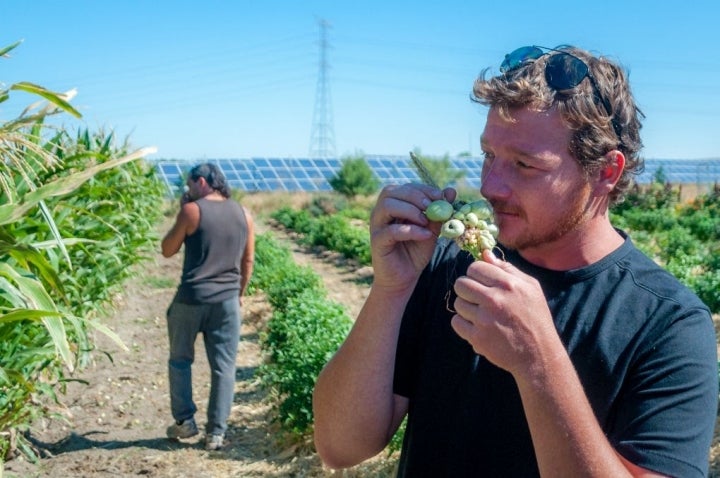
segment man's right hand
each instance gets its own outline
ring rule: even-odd
[[[374,285],[403,290],[414,286],[420,274],[431,258],[442,223],[429,221],[423,212],[431,202],[438,199],[455,200],[456,193],[454,189],[448,188],[442,191],[427,185],[407,184],[386,186],[381,192],[370,218],[370,231],[372,260],[374,272]]]

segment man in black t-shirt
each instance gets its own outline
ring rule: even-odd
[[[346,341],[319,376],[314,394],[315,442],[322,460],[333,468],[349,467],[383,450],[405,416],[408,420],[398,476],[554,476],[706,476],[717,407],[718,389],[716,341],[710,312],[694,294],[636,249],[627,235],[610,224],[609,207],[620,200],[641,168],[640,113],[634,102],[625,72],[615,63],[574,47],[522,47],[505,56],[498,76],[477,78],[473,90],[474,100],[490,108],[481,141],[484,157],[481,193],[492,204],[499,235],[498,257],[486,250],[477,262],[453,243],[436,242],[440,224],[429,221],[423,212],[433,199],[455,200],[456,191],[421,185],[388,186],[382,190],[371,216],[372,257],[375,274],[372,290]]]

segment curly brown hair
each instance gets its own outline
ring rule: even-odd
[[[552,49],[542,48],[548,52],[536,59],[527,60],[497,76],[488,77],[489,69],[484,70],[473,85],[472,101],[497,109],[502,118],[512,120],[511,109],[527,107],[541,111],[557,108],[564,122],[573,132],[569,147],[570,154],[577,159],[588,177],[602,168],[606,161],[605,154],[617,148],[625,157],[625,168],[609,198],[612,204],[621,202],[625,194],[634,183],[634,176],[642,172],[645,161],[639,155],[642,145],[640,136],[641,120],[644,116],[636,104],[630,88],[626,72],[616,63],[605,57],[597,57],[586,51],[572,46],[565,45]],[[594,82],[582,80],[574,89],[556,90],[546,84],[545,68],[551,56],[566,53],[582,61],[586,64]]]

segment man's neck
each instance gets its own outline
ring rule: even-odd
[[[219,191],[215,190],[212,190],[206,194],[202,196],[205,199],[212,201],[221,201],[226,199]]]
[[[599,261],[618,248],[624,243],[624,239],[613,227],[609,222],[604,221],[571,232],[551,243],[541,245],[537,247],[518,251],[526,260],[538,266],[553,270],[563,271],[581,268]]]

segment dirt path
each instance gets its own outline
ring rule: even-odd
[[[199,437],[180,443],[169,442],[165,437],[165,429],[170,420],[166,365],[167,349],[165,311],[172,298],[180,274],[181,254],[170,259],[158,257],[156,265],[145,265],[116,299],[115,313],[107,321],[130,349],[124,352],[102,335],[97,338],[99,348],[112,354],[112,363],[104,354],[96,353],[94,362],[78,376],[89,384],[69,383],[67,394],[60,396],[64,406],[54,410],[68,421],[52,420],[34,425],[31,436],[48,455],[36,465],[19,458],[6,462],[3,477],[82,477],[91,478],[145,476],[152,477],[269,477],[382,476],[390,466],[381,459],[341,473],[324,469],[309,446],[289,448],[275,442],[276,433],[270,422],[270,409],[266,395],[254,378],[254,371],[261,361],[257,332],[270,316],[270,308],[260,296],[244,298],[244,312],[237,366],[236,396],[229,423],[226,448],[218,452],[206,452]],[[367,293],[367,270],[359,271],[366,279],[357,281],[358,273],[332,255],[318,255],[288,242],[298,264],[309,265],[324,278],[329,298],[345,305],[353,318]],[[194,368],[194,398],[200,410],[196,416],[200,426],[204,425],[209,382],[207,362],[201,340],[197,341]]]

